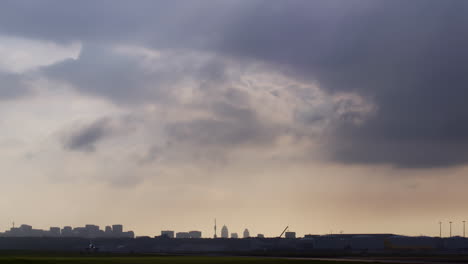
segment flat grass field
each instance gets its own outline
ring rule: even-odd
[[[107,256],[39,256],[27,255],[23,256],[19,255],[0,256],[0,264],[20,264],[25,263],[32,264],[36,263],[41,264],[121,264],[215,264],[219,263],[232,264],[288,264],[292,263],[297,264],[330,264],[351,263],[358,264],[361,262],[322,261],[314,260],[275,258],[245,257],[213,257],[191,256]]]

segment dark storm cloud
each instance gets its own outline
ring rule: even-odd
[[[79,151],[91,152],[95,151],[96,143],[108,136],[112,133],[112,129],[110,125],[110,120],[107,118],[104,118],[97,120],[90,124],[85,125],[77,128],[72,132],[68,135],[65,141],[64,147],[70,150]]]
[[[125,1],[82,1],[70,3],[61,1],[42,2],[4,1],[0,10],[0,32],[57,41],[79,41],[110,44],[119,43],[134,43],[159,48],[207,50],[242,61],[263,61],[300,80],[317,82],[328,93],[345,92],[356,93],[371,101],[376,107],[376,113],[363,123],[348,122],[356,118],[345,114],[333,123],[328,148],[334,160],[353,163],[387,163],[405,167],[424,167],[458,165],[468,162],[468,108],[465,101],[468,95],[468,37],[466,32],[468,1],[345,0],[319,1],[298,1],[140,1],[136,3]],[[78,62],[67,61],[51,71],[58,78],[70,80],[83,89],[115,98],[132,100],[148,97],[146,88],[126,94],[129,86],[139,82],[141,75],[119,68],[118,64],[133,65],[124,61],[100,61],[99,56],[88,56],[86,49]],[[193,130],[200,141],[213,142],[223,141],[242,142],[241,137],[257,138],[254,119],[247,119],[245,127],[223,116],[224,119],[195,121],[175,128],[174,136]],[[98,72],[91,75],[85,67],[96,65],[105,65],[102,73],[105,78],[98,80]],[[223,81],[223,76],[217,72],[215,67],[206,67],[206,77]],[[212,137],[205,137],[203,128],[219,132]],[[122,82],[111,82],[112,76],[124,75]]]
[[[466,48],[468,41],[466,30],[468,5],[467,1],[325,1],[274,2],[269,1],[259,4],[243,17],[236,30],[230,31],[223,48],[225,52],[240,56],[255,58],[291,67],[290,73],[302,79],[317,81],[322,88],[331,92],[355,92],[371,100],[377,106],[377,113],[363,124],[338,120],[334,125],[329,147],[333,158],[339,161],[354,163],[388,163],[404,167],[424,167],[457,165],[468,161],[468,108],[465,101],[468,95],[468,52]]]
[[[40,2],[30,1],[12,1],[3,1],[0,11],[0,32],[11,35],[17,35],[59,42],[82,41],[86,42],[143,43],[160,47],[206,47],[215,36],[222,32],[222,26],[226,17],[238,4],[233,1],[203,1],[143,0],[136,3],[125,1],[102,0],[98,1],[87,0],[75,2],[65,2],[58,0],[45,0]]]

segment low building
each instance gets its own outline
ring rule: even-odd
[[[176,234],[176,238],[180,239],[181,238],[190,238],[190,236],[189,232],[177,232]]]
[[[382,250],[385,248],[384,239],[375,236],[367,235],[358,235],[351,237],[349,240],[349,246],[351,249],[368,250]]]
[[[437,240],[432,237],[421,236],[417,237],[397,236],[393,236],[385,240],[386,248],[391,249],[417,250],[422,250],[433,249],[437,248]]]
[[[58,227],[50,227],[49,232],[49,236],[55,237],[59,237],[61,235],[60,228]]]
[[[290,239],[295,239],[296,237],[296,233],[294,232],[286,232],[285,234],[285,238]]]
[[[327,236],[322,236],[316,237],[313,239],[314,241],[313,245],[315,249],[324,249],[331,250],[329,249],[338,250],[342,250],[348,247],[349,247],[349,238],[342,237],[330,235],[325,235]]]
[[[170,230],[164,230],[162,231],[161,232],[161,237],[168,238],[174,238],[174,231]]]
[[[190,238],[201,238],[202,236],[202,232],[200,231],[191,231],[189,232]]]
[[[125,231],[127,232],[123,232],[121,237],[126,238],[135,238],[135,235],[133,231]]]
[[[61,235],[64,237],[69,237],[73,236],[73,231],[71,230],[73,230],[71,226],[64,226],[62,230],[61,231]]]
[[[236,233],[231,233],[231,238],[236,239],[238,238],[238,234]]]

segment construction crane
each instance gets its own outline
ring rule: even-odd
[[[281,238],[284,233],[285,233],[289,226],[287,226],[283,231],[278,238]]]

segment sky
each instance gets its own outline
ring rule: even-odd
[[[139,235],[159,235],[162,229],[180,231],[201,230],[204,237],[213,237],[213,220],[217,217],[218,231],[225,223],[231,232],[242,233],[246,227],[254,235],[278,236],[286,225],[299,235],[338,233],[391,233],[409,235],[439,235],[439,221],[443,222],[443,235],[448,235],[448,222],[453,220],[453,235],[462,235],[462,221],[468,219],[466,190],[468,183],[468,49],[468,1],[439,0],[184,0],[151,1],[95,0],[72,1],[50,0],[5,0],[0,3],[0,178],[0,231],[22,223],[45,229],[51,226],[97,224],[101,226],[119,224]]]

